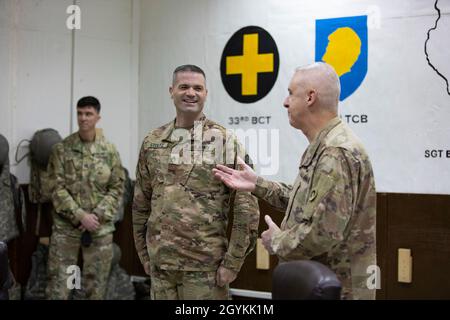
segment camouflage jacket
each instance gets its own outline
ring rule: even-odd
[[[9,161],[6,162],[0,170],[0,241],[6,242],[19,236],[20,232],[24,232],[26,218],[25,201],[24,195],[16,177],[10,173]]]
[[[55,184],[52,189],[52,201],[55,209],[53,229],[74,237],[81,237],[81,232],[78,228],[81,219],[85,213],[93,213],[98,216],[100,223],[99,229],[92,233],[93,238],[111,233],[115,230],[113,221],[123,192],[125,178],[119,155],[115,147],[102,136],[97,134],[96,139],[93,143],[83,143],[76,132],[54,146],[50,158],[48,168],[51,181]]]
[[[267,181],[259,177],[254,194],[280,209],[287,210],[280,231],[273,234],[272,247],[281,261],[307,259],[319,261],[332,269],[341,281],[343,285],[342,297],[346,299],[375,299],[375,290],[369,290],[366,283],[370,276],[367,272],[368,267],[376,264],[376,195],[374,179],[371,164],[362,144],[338,117],[329,122],[303,154],[297,178],[293,186]]]
[[[216,163],[227,163],[231,167],[236,152],[243,152],[234,135],[227,136],[225,128],[203,117],[191,130],[174,128],[174,121],[150,132],[144,140],[140,152],[136,173],[136,181],[133,205],[133,223],[135,244],[142,263],[168,270],[199,271],[213,271],[222,265],[237,272],[241,267],[247,254],[253,249],[256,241],[259,218],[258,200],[247,192],[237,192],[234,201],[234,215],[230,240],[228,244],[227,231],[230,196],[230,190],[222,183],[213,178],[212,169]],[[180,130],[188,135],[186,139],[178,139]],[[176,155],[184,155],[186,161],[179,161]],[[199,138],[192,141],[192,135]],[[220,160],[215,156],[223,155]],[[189,150],[193,152],[186,157]]]

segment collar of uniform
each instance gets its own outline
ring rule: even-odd
[[[176,117],[163,131],[161,135],[161,141],[172,143],[173,142],[170,138],[175,127]],[[202,126],[203,130],[207,129],[208,122],[206,116],[203,114],[196,122],[200,121],[202,124]],[[195,127],[195,124],[189,131],[192,133]]]
[[[71,149],[79,152],[83,152],[84,147],[84,143],[81,139],[77,131],[73,136],[72,145]],[[95,137],[95,139],[90,145],[90,151],[92,154],[97,153],[98,149],[94,146],[103,139],[103,135],[97,133]]]
[[[321,130],[317,136],[313,141],[308,147],[302,159],[300,166],[307,166],[310,164],[323,140],[334,127],[341,123],[341,119],[339,117],[335,117],[327,123],[327,125]]]
[[[161,141],[168,142],[170,143],[171,142],[170,137],[171,136],[173,131],[175,127],[175,123],[176,119],[175,119],[170,123],[166,127],[161,134]]]
[[[207,131],[211,123],[206,117],[204,114],[203,114],[199,120],[196,121],[202,122],[201,123],[203,132],[202,130],[202,139],[203,137],[203,133]],[[194,127],[195,129],[195,126]]]

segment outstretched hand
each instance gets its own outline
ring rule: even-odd
[[[219,164],[212,170],[215,178],[222,181],[226,185],[231,188],[241,191],[254,191],[257,179],[257,175],[256,174],[251,167],[246,164],[239,156],[237,160],[240,170],[235,170],[226,166]]]

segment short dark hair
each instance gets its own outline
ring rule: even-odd
[[[202,74],[206,81],[206,76],[203,70],[199,67],[195,65],[187,64],[185,65],[178,66],[174,71],[173,74],[173,83],[175,83],[176,77],[179,72],[192,72]]]
[[[96,98],[92,96],[88,96],[80,98],[77,103],[77,108],[93,107],[97,112],[98,113],[100,113],[101,106],[99,100]]]

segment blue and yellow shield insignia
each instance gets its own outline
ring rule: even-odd
[[[342,101],[352,94],[362,83],[367,73],[368,61],[368,43],[367,16],[348,17],[316,20],[316,35],[315,60],[325,62],[333,66],[340,78],[341,90],[340,101]]]

